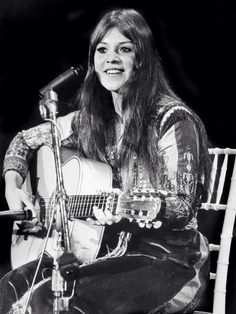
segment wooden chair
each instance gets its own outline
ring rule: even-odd
[[[218,251],[218,255],[216,269],[215,273],[210,272],[210,279],[215,280],[214,286],[212,310],[209,312],[195,311],[194,314],[226,314],[226,289],[228,272],[229,260],[232,238],[236,212],[236,164],[235,160],[236,156],[236,149],[224,148],[226,149],[217,148],[209,149],[213,161],[211,175],[210,187],[206,203],[202,203],[202,208],[210,212],[221,211],[225,211],[223,222],[223,226],[221,231],[219,244],[210,244],[211,257],[213,251]],[[208,220],[208,225],[212,224]],[[231,180],[227,177],[231,176]]]

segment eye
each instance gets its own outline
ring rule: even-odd
[[[122,46],[121,48],[120,46],[120,51],[124,53],[128,53],[133,51],[134,50],[130,47],[126,46]]]
[[[98,46],[97,51],[102,54],[106,53],[107,49],[106,47],[99,47]]]

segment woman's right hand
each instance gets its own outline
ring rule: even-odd
[[[8,206],[10,210],[31,210],[32,214],[32,220],[28,221],[23,221],[21,224],[22,231],[26,232],[28,231],[33,232],[37,232],[42,229],[42,226],[38,218],[38,213],[34,206],[33,201],[32,203],[32,198],[29,193],[26,192],[21,189],[22,181],[23,181],[20,175],[14,171],[10,171],[6,173],[5,178],[6,183],[5,188],[5,195]]]

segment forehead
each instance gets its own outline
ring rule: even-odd
[[[105,34],[101,40],[101,42],[105,43],[114,42],[131,42],[130,39],[129,39],[120,32],[118,28],[112,28]]]

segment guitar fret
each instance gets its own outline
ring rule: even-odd
[[[74,205],[76,201],[76,200],[72,195],[70,198],[71,202],[70,200],[69,213],[70,218],[72,215],[73,217],[74,212],[75,208],[74,210],[75,206]]]
[[[94,204],[95,206],[99,206],[99,195],[95,195],[95,199]]]
[[[74,216],[78,216],[77,215],[79,216],[80,212],[80,206],[82,197],[79,195],[77,196],[76,196],[74,204],[74,209],[73,213],[74,211]]]
[[[81,199],[82,199],[81,195],[75,197],[76,201],[74,205],[74,217],[77,216],[81,215],[80,214]]]
[[[89,202],[89,198],[87,194],[86,196],[86,203],[84,207],[83,215],[86,216],[86,215],[88,208]]]
[[[72,212],[74,217],[77,213],[77,211],[79,211],[78,203],[79,205],[80,203],[80,195],[79,195],[75,197],[74,196],[73,207],[73,211]]]
[[[73,202],[72,203],[72,207],[70,212],[72,217],[74,217],[76,215],[77,207],[78,200],[79,196],[72,196]]]
[[[107,198],[103,197],[102,208],[104,211],[105,209],[106,199]]]
[[[80,207],[79,216],[83,216],[83,208],[84,206],[83,205],[85,201],[85,195],[83,195],[81,196]]]
[[[92,195],[88,195],[88,199],[87,208],[85,214],[86,216],[90,216],[89,215],[93,206],[92,199],[93,196]]]
[[[81,198],[79,194],[78,196],[76,196],[74,197],[73,208],[73,216],[76,216],[78,211],[79,211],[79,207],[78,204],[80,204],[80,198]]]
[[[85,199],[85,203],[83,207],[83,216],[85,216],[86,217],[88,212],[89,206],[89,195],[86,195]]]
[[[70,216],[71,202],[72,201],[73,203],[73,199],[70,197],[69,196],[68,202],[67,206],[68,204],[68,215]]]
[[[101,205],[101,200],[102,196],[103,195],[99,194],[98,205],[96,206],[100,207]]]
[[[69,215],[70,217],[73,213],[74,198],[73,197],[69,197],[69,203],[68,201],[69,211]]]
[[[89,215],[87,216],[91,216],[93,213],[93,208],[95,205],[95,197],[97,196],[93,195],[91,197],[91,202],[89,210],[87,214]]]
[[[86,196],[85,195],[81,195],[81,199],[79,205],[79,210],[80,208],[79,213],[79,217],[82,217],[83,215],[83,210]]]
[[[91,216],[93,211],[94,201],[94,195],[91,195],[89,196],[90,200],[88,208],[86,215],[89,216]]]
[[[115,202],[115,196],[113,196],[112,201],[111,210],[112,208],[112,214],[116,213],[115,212],[114,204]]]

